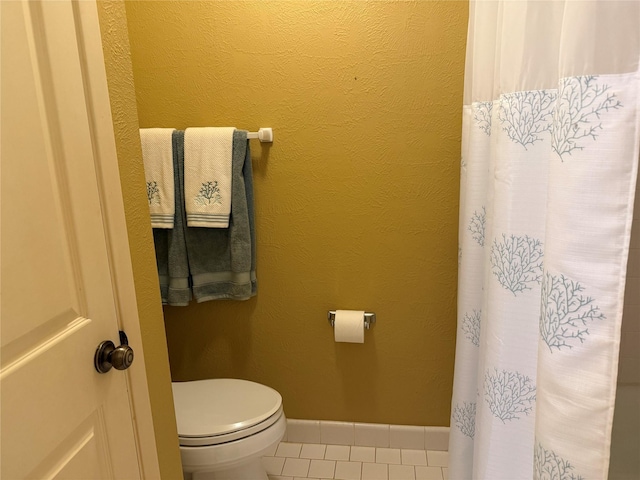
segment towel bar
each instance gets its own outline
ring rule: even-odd
[[[272,128],[259,128],[258,132],[247,132],[247,139],[259,139],[261,143],[273,143],[273,133]]]
[[[376,314],[371,312],[364,312],[364,324],[366,329],[369,329],[376,321]],[[327,316],[330,324],[333,328],[335,325],[335,319],[336,311],[332,310],[328,312]]]

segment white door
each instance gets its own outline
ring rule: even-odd
[[[1,8],[1,290],[1,365],[0,369],[1,409],[1,479],[10,480],[25,478],[46,479],[141,478],[126,375],[115,369],[101,375],[94,369],[94,353],[100,341],[111,340],[118,345],[116,309],[100,195],[100,170],[92,128],[87,76],[82,64],[82,21],[78,4],[70,1],[0,1]]]

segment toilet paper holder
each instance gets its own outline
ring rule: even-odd
[[[371,328],[369,327],[376,322],[376,314],[371,312],[364,312],[364,325],[367,330]],[[328,321],[333,328],[335,325],[335,320],[336,310],[331,310],[327,312]]]

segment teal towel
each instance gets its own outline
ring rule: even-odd
[[[173,229],[159,228],[153,228],[154,243],[160,284],[161,295],[163,304],[175,306],[187,306],[191,298],[191,293],[185,234],[186,219],[184,206],[183,173],[180,166],[184,158],[183,146],[184,132],[175,130],[172,135],[175,213]]]
[[[210,300],[225,299],[246,300],[256,294],[255,231],[254,219],[252,170],[250,150],[246,131],[236,130],[233,137],[231,210],[229,228],[219,228],[185,227],[185,234],[193,296],[198,303]],[[178,166],[182,174],[184,166],[183,157]]]

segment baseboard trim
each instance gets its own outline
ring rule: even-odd
[[[448,451],[449,427],[414,426],[364,423],[313,420],[287,419],[287,430],[283,441],[294,443],[308,443],[338,445],[365,446],[373,447],[414,449],[438,451]]]

